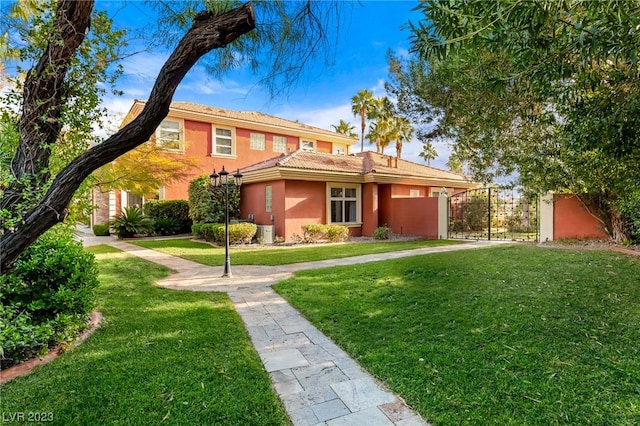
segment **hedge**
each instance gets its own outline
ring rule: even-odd
[[[154,232],[161,235],[165,235],[177,233],[186,233],[190,232],[192,221],[189,215],[189,202],[186,200],[152,200],[146,202],[143,207],[145,215],[153,219],[157,226],[154,226]]]
[[[224,234],[224,224],[200,223],[192,224],[192,232],[195,238],[203,239],[207,241],[213,242],[218,245],[225,245]],[[257,225],[252,223],[244,222],[243,223],[229,224],[229,244],[250,244],[257,231]]]

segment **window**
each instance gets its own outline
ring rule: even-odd
[[[171,151],[177,151],[184,152],[184,143],[182,127],[182,122],[173,120],[163,120],[156,131],[156,144],[163,149]]]
[[[412,198],[419,198],[421,195],[421,191],[418,189],[410,189],[409,193],[409,197]]]
[[[273,136],[273,152],[287,153],[287,138],[284,136]]]
[[[335,145],[334,143],[333,148],[333,154],[336,155],[345,155],[346,153],[345,147],[342,145]]]
[[[225,155],[229,156],[233,154],[233,145],[232,130],[223,128],[215,128],[214,138],[213,143],[212,155]]]
[[[315,151],[315,143],[314,141],[302,140],[300,142],[300,149],[306,151]]]
[[[254,150],[265,151],[265,135],[260,133],[250,133],[250,149]]]
[[[272,210],[272,186],[266,186],[265,189],[265,211],[267,212],[271,212]]]
[[[330,185],[329,188],[329,200],[330,210],[329,215],[330,223],[338,223],[342,224],[353,223],[358,223],[360,220],[359,208],[360,204],[360,190],[359,186],[345,186]]]
[[[431,196],[432,197],[439,197],[440,195],[440,191],[433,191],[432,189]]]

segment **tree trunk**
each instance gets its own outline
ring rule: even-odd
[[[255,18],[252,5],[248,3],[224,14],[215,15],[211,12],[201,12],[194,19],[193,25],[173,51],[159,73],[147,103],[139,116],[102,143],[93,147],[71,161],[56,177],[47,192],[37,205],[23,216],[21,222],[15,229],[5,230],[0,239],[0,273],[4,273],[10,268],[17,257],[34,241],[47,230],[64,219],[67,207],[75,192],[85,178],[98,168],[112,161],[121,155],[147,141],[168,113],[173,95],[178,85],[199,58],[213,49],[226,46],[240,36],[255,29]],[[75,22],[73,9],[80,9],[90,15],[91,9],[63,7],[68,2],[62,1],[58,11],[63,16],[55,21],[61,33],[65,24]],[[28,152],[39,146],[42,141],[27,134],[25,139],[21,138],[19,151]],[[24,95],[23,116],[47,99]],[[25,88],[39,85],[44,76],[30,71],[25,82]],[[14,168],[25,168],[29,158],[16,156]],[[2,205],[14,209],[15,204],[3,194]],[[57,98],[57,106],[62,104],[63,95],[58,91],[53,94]],[[84,35],[86,28],[78,26],[78,31]],[[41,172],[42,168],[36,164],[35,173]],[[61,130],[59,125],[54,141]],[[68,55],[67,64],[73,55]],[[76,45],[71,53],[75,53]],[[21,120],[21,136],[23,124]]]
[[[610,194],[606,192],[602,194],[583,194],[578,196],[588,213],[598,220],[607,234],[614,243],[619,244],[630,239],[629,233],[625,223],[620,214],[614,206]]]

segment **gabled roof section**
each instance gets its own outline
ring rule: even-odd
[[[357,144],[357,139],[332,131],[254,111],[250,112],[238,111],[188,102],[180,101],[173,101],[170,107],[169,117],[184,118],[208,122],[214,122],[232,126],[266,131],[309,138],[341,143],[347,145]],[[129,114],[138,115],[147,101],[135,100]]]
[[[404,160],[397,160],[397,168],[395,158],[372,152],[367,152],[346,156],[298,150],[294,152],[269,159],[241,169],[246,183],[287,178],[319,181],[326,179],[332,179],[339,175],[341,181],[392,183],[439,185],[462,187],[474,187],[476,184],[467,180],[464,176],[454,173]]]

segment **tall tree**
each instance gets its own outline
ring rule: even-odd
[[[393,132],[396,142],[396,166],[397,164],[397,160],[401,158],[402,148],[404,143],[410,142],[413,136],[414,129],[411,123],[407,118],[398,116],[394,116],[392,121],[393,123],[394,132]]]
[[[454,140],[456,152],[471,168],[477,179],[490,181],[494,177],[517,173],[522,184],[539,190],[570,191],[583,194],[582,198],[617,242],[629,238],[620,206],[637,192],[640,175],[640,73],[637,60],[640,34],[635,30],[640,23],[640,2],[636,0],[587,2],[569,0],[560,2],[534,1],[437,1],[425,0],[418,7],[425,19],[411,26],[414,57],[408,61],[394,60],[390,62],[391,78],[400,109],[437,120],[439,133]]]
[[[365,89],[359,91],[356,95],[352,97],[352,111],[355,116],[360,116],[361,120],[361,152],[365,151],[364,150],[364,141],[365,135],[366,121],[367,115],[370,109],[371,104],[373,100],[373,93]]]
[[[338,125],[331,125],[331,127],[333,127],[336,132],[351,137],[355,137],[357,136],[355,132],[354,133],[355,128],[352,124],[341,119]]]
[[[17,125],[19,139],[10,165],[10,178],[0,196],[0,210],[2,221],[2,233],[0,237],[0,274],[8,271],[19,254],[39,236],[55,224],[64,220],[70,200],[85,178],[93,171],[148,140],[168,112],[172,97],[178,85],[192,66],[207,53],[225,47],[233,54],[234,64],[229,63],[229,51],[217,56],[220,71],[239,65],[242,59],[256,67],[259,58],[241,53],[266,52],[284,57],[281,63],[292,66],[282,68],[279,77],[294,76],[326,39],[327,32],[319,30],[327,23],[329,5],[319,3],[255,2],[271,12],[271,17],[280,17],[280,25],[263,28],[259,33],[240,39],[255,28],[254,6],[249,3],[240,6],[237,2],[205,3],[216,8],[198,13],[181,3],[185,11],[180,15],[186,31],[170,53],[156,80],[144,109],[137,117],[110,137],[67,161],[54,176],[51,172],[52,151],[62,143],[61,132],[86,106],[73,90],[84,76],[93,77],[87,64],[97,64],[96,74],[107,79],[108,66],[119,41],[110,27],[104,13],[93,13],[94,1],[59,0],[43,3],[34,19],[38,25],[29,24],[15,27],[26,42],[20,58],[33,58],[35,63],[20,84],[21,93],[13,96],[21,107]],[[278,74],[278,68],[271,68],[266,74]],[[6,37],[0,41],[9,43],[15,37]],[[3,45],[0,52],[11,51]],[[282,34],[296,34],[291,39]]]
[[[435,148],[431,142],[426,142],[428,143],[423,143],[423,148],[419,155],[423,160],[427,162],[427,165],[430,165],[430,161],[433,160],[438,157],[438,154]]]

